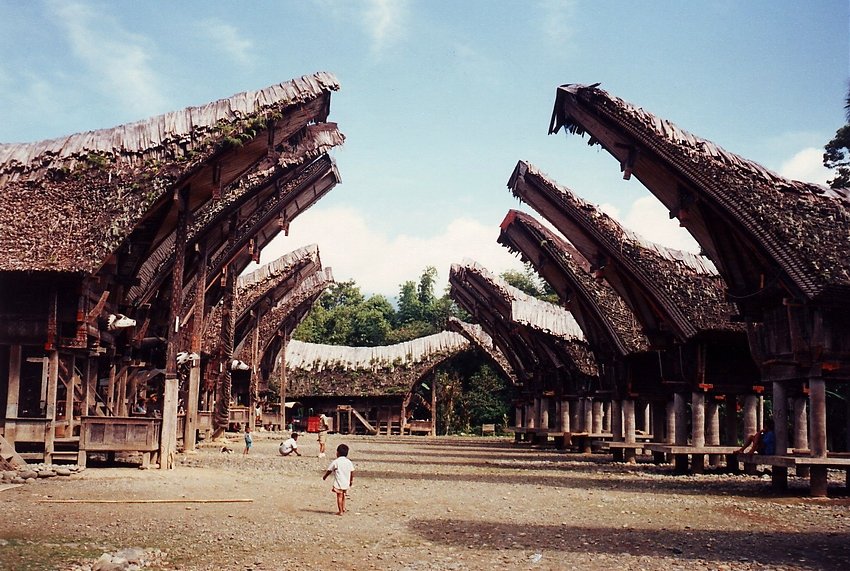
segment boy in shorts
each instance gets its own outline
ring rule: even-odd
[[[336,515],[342,516],[345,511],[345,498],[347,492],[353,484],[354,470],[354,465],[347,457],[350,448],[345,444],[340,444],[337,448],[337,457],[330,464],[327,470],[323,476],[323,481],[332,474],[334,475],[332,491],[336,494],[338,511]]]

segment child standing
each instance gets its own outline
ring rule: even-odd
[[[354,465],[347,457],[350,448],[345,444],[341,444],[337,447],[336,458],[330,464],[327,470],[323,476],[323,481],[332,474],[334,475],[334,484],[331,490],[336,494],[338,511],[336,515],[341,516],[345,511],[345,498],[347,492],[353,484],[354,470]]]
[[[253,441],[250,424],[246,424],[245,432],[244,437],[245,444],[244,455],[247,455],[252,447]]]

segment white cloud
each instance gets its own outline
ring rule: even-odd
[[[459,218],[452,221],[438,235],[426,237],[400,235],[393,237],[371,230],[367,217],[359,210],[349,207],[320,208],[315,206],[296,219],[292,224],[288,238],[281,235],[263,250],[261,262],[266,263],[296,248],[313,243],[318,244],[323,265],[332,267],[336,281],[355,280],[363,292],[368,294],[377,293],[390,297],[397,296],[399,287],[404,281],[412,280],[416,281],[427,266],[434,266],[439,272],[436,293],[441,294],[447,283],[450,266],[467,258],[473,259],[497,274],[507,269],[522,269],[522,263],[496,242],[499,230],[497,225],[485,225],[471,218]]]
[[[405,32],[408,7],[408,2],[404,0],[367,0],[362,15],[362,22],[372,40],[372,49],[374,53],[380,53],[390,45],[401,39]]]
[[[113,19],[94,12],[89,6],[73,2],[56,2],[52,4],[57,17],[57,21],[67,32],[73,54],[84,62],[105,93],[119,99],[121,104],[141,116],[147,116],[161,112],[164,107],[164,98],[159,91],[159,78],[149,63],[150,55],[154,50],[152,43],[145,37],[126,31]]]
[[[823,166],[823,149],[809,147],[802,150],[797,153],[790,159],[782,164],[779,170],[779,174],[790,179],[826,185],[828,180],[835,177],[835,173]]]
[[[215,46],[234,60],[238,64],[247,66],[252,63],[251,53],[253,49],[254,45],[252,41],[241,36],[237,28],[229,24],[216,19],[207,19],[199,24],[201,32],[211,40],[211,45]]]
[[[572,22],[575,16],[576,2],[573,0],[540,0],[539,5],[543,21],[542,26],[544,34],[549,41],[556,46],[562,47],[572,38],[573,32]]]
[[[672,248],[693,253],[698,253],[700,249],[699,245],[687,231],[679,225],[677,219],[669,219],[669,213],[662,203],[653,196],[645,196],[635,200],[631,205],[624,216],[620,216],[617,208],[610,205],[602,205],[600,209],[617,220],[626,228],[653,242]]]

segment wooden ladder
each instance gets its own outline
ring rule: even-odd
[[[7,464],[13,468],[22,467],[26,466],[26,462],[21,455],[17,453],[13,445],[6,440],[3,436],[0,436],[0,460],[2,460],[1,464]]]

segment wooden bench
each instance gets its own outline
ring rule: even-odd
[[[705,457],[713,455],[732,457],[740,447],[734,446],[709,446],[697,447],[686,445],[679,445],[655,443],[645,443],[643,446],[644,450],[661,453],[673,456],[675,468],[673,469],[678,473],[687,473],[690,459],[690,469],[692,473],[699,474],[704,473],[705,461]]]
[[[495,424],[482,424],[481,431],[482,436],[487,435],[495,435],[496,429]]]
[[[774,488],[782,490],[787,488],[787,468],[804,468],[808,469],[809,479],[810,495],[814,497],[823,497],[827,496],[828,476],[828,469],[845,470],[845,486],[850,490],[850,456],[843,454],[831,454],[826,457],[814,457],[807,455],[796,454],[782,455],[767,455],[744,453],[739,453],[736,458],[747,466],[767,465],[774,468],[771,474],[772,484]]]
[[[423,434],[430,435],[431,433],[432,424],[431,421],[419,420],[411,420],[406,423],[404,427],[404,431],[408,434],[412,435],[415,434]]]

